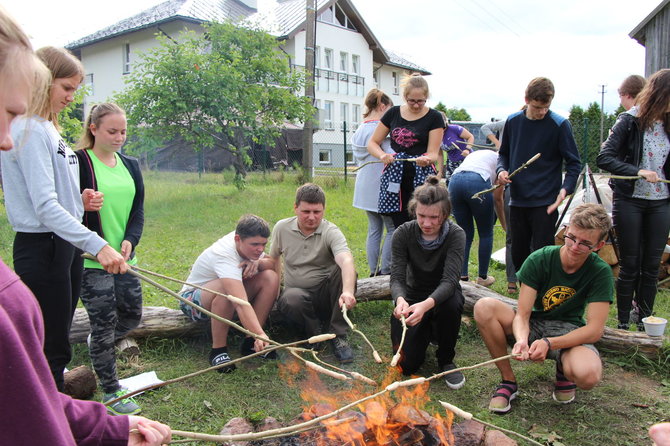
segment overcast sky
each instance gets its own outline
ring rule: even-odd
[[[627,35],[659,4],[661,0],[638,0],[634,2],[619,0],[421,0],[412,2],[405,0],[352,0],[366,22],[383,46],[422,66],[433,74],[428,79],[431,89],[431,106],[441,101],[449,107],[465,108],[476,121],[487,121],[492,117],[502,118],[519,109],[523,102],[524,89],[530,79],[537,76],[548,76],[555,84],[557,94],[551,109],[566,116],[571,105],[576,104],[586,107],[590,102],[601,100],[600,86],[605,85],[605,111],[612,112],[618,105],[617,87],[628,74],[644,74],[644,48]],[[17,19],[33,39],[35,47],[46,45],[63,45],[161,2],[157,0],[76,0],[41,2],[38,7],[35,0],[4,0],[3,4]]]

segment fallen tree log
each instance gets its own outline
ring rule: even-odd
[[[209,323],[195,323],[183,315],[182,311],[163,307],[144,307],[142,320],[138,328],[130,332],[129,336],[140,338],[150,336],[173,337],[187,335],[201,334],[209,329]],[[596,344],[598,348],[620,352],[636,352],[652,357],[657,356],[664,338],[649,337],[644,333],[625,331],[606,327],[602,339]],[[358,280],[356,298],[360,302],[390,299],[389,276],[379,276]],[[472,315],[473,307],[477,300],[484,297],[491,297],[502,301],[515,307],[517,301],[499,294],[485,287],[469,282],[461,282],[465,299],[464,312]],[[71,343],[80,343],[85,341],[90,329],[87,315],[84,309],[77,309],[73,322],[70,337]]]

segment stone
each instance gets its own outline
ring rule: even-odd
[[[487,430],[485,437],[484,446],[516,446],[519,444],[510,438],[506,435],[500,431],[496,430]]]
[[[244,418],[237,417],[231,419],[226,423],[222,429],[219,434],[222,435],[235,435],[249,433],[254,431],[253,425],[249,421]],[[223,445],[228,446],[248,446],[249,441],[233,441],[229,442],[224,442]]]
[[[452,426],[452,433],[454,436],[455,444],[461,446],[480,446],[484,439],[485,430],[483,424],[470,420],[465,421]]]

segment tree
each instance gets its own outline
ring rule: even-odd
[[[258,28],[237,26],[230,23],[213,23],[205,26],[205,33],[201,35],[191,32],[182,33],[176,41],[158,35],[160,45],[146,53],[127,80],[129,87],[117,100],[125,107],[136,141],[144,140],[143,136],[164,141],[180,137],[194,146],[195,150],[206,147],[226,150],[232,153],[237,187],[243,187],[246,168],[251,162],[247,152],[251,143],[267,144],[272,142],[287,121],[304,121],[311,118],[311,108],[306,98],[297,95],[304,88],[304,75],[291,71],[287,56],[278,50],[276,39]]]
[[[83,102],[84,98],[88,93],[88,87],[83,86],[78,89],[72,102],[59,113],[58,119],[61,129],[60,133],[63,138],[70,146],[74,147],[81,137],[83,133]]]
[[[585,111],[581,106],[574,105],[570,108],[569,117],[572,127],[575,140],[582,158],[582,163],[588,163],[593,168],[595,168],[595,160],[600,148],[600,120],[601,110],[600,105],[596,102],[592,102]],[[607,132],[613,125],[618,114],[616,112],[612,114],[605,113],[604,119],[605,139],[607,136]]]
[[[445,104],[440,101],[434,108],[436,110],[445,113],[449,120],[456,121],[471,121],[471,117],[467,111],[463,108],[458,109],[454,107],[448,109]]]

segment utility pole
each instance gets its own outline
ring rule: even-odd
[[[601,100],[600,133],[600,140],[599,142],[601,146],[604,140],[604,95],[606,92],[605,87],[607,86],[603,84],[604,85],[600,85]]]
[[[314,62],[316,29],[316,0],[306,0],[306,15],[305,28],[306,32],[305,45],[305,77],[306,81],[305,90],[305,96],[308,98],[313,109],[315,97]],[[311,180],[312,176],[313,156],[313,138],[314,116],[310,116],[304,124],[303,129],[303,166],[307,179]]]

